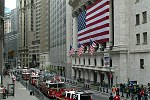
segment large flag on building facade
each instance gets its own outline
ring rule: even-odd
[[[80,58],[81,54],[85,53],[84,52],[84,46],[83,45],[79,43],[78,46],[78,55]]]
[[[90,38],[90,43],[89,52],[92,56],[94,51],[95,51],[96,43],[94,43]]]
[[[84,44],[89,43],[89,39],[91,39],[96,42],[102,44],[100,43],[108,42],[109,40],[109,14],[110,0],[98,0],[90,6],[87,7],[86,10],[82,11],[78,16],[78,41],[79,43]]]
[[[72,56],[72,54],[73,54],[75,49],[71,46],[73,45],[70,45],[70,50],[69,55]]]

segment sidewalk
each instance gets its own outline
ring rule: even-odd
[[[3,100],[39,100],[34,96],[30,95],[30,92],[19,82],[15,82],[15,96],[14,97],[12,96],[7,96],[9,97]],[[3,80],[3,83],[4,87],[7,87],[8,82],[10,85],[11,81],[11,76],[10,79],[7,75]]]

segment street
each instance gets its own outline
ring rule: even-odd
[[[92,93],[92,95],[91,95],[93,100],[108,100],[109,99],[108,95],[103,94],[96,91],[90,90],[85,89],[84,87],[80,87],[74,86],[71,84],[67,84],[67,87],[74,87],[80,90],[82,90],[86,92]]]

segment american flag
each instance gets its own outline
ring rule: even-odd
[[[93,53],[95,50],[94,46],[95,48],[96,44],[97,43],[94,43],[90,38],[90,46],[89,51],[92,56],[93,54]]]
[[[102,43],[110,41],[109,40],[109,14],[110,0],[98,0],[90,6],[88,6],[86,10],[82,11],[78,16],[78,42],[83,44],[88,43],[90,38],[98,43]]]
[[[81,54],[85,53],[84,52],[84,46],[83,45],[79,43],[78,46],[78,55],[80,58]]]
[[[73,54],[75,49],[71,46],[73,45],[70,45],[70,52],[69,53],[71,57],[72,55]]]

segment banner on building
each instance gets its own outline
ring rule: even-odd
[[[104,58],[103,56],[104,61],[104,65],[105,67],[109,67],[110,65],[110,60],[109,53],[104,53]]]

